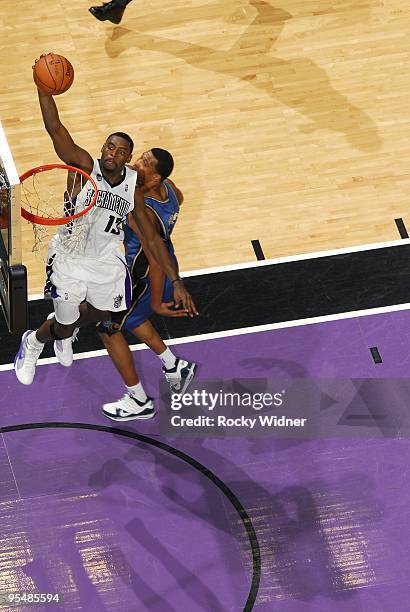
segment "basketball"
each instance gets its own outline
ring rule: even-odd
[[[72,65],[64,56],[52,53],[48,53],[40,57],[35,63],[33,67],[33,76],[35,83],[39,89],[48,94],[54,95],[58,95],[67,91],[73,83],[74,75],[74,70]]]

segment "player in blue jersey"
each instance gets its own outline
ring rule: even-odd
[[[184,394],[196,371],[196,364],[176,357],[163,341],[149,320],[154,312],[169,316],[188,316],[188,310],[172,310],[172,283],[164,275],[161,268],[152,258],[148,259],[143,249],[144,242],[133,220],[129,218],[124,238],[126,260],[130,270],[133,283],[133,298],[131,308],[125,313],[120,313],[109,321],[98,326],[101,338],[114,364],[122,377],[126,387],[126,392],[123,398],[113,403],[105,404],[102,408],[104,415],[113,420],[122,421],[151,418],[155,413],[153,402],[146,394],[136,372],[131,351],[120,330],[126,330],[132,333],[154,351],[162,362],[164,374],[174,393]],[[145,193],[144,197],[148,215],[165,244],[171,256],[176,262],[171,237],[183,199],[182,193],[168,177],[173,168],[173,159],[169,152],[157,147],[143,153],[133,166],[138,173],[138,181],[144,184]]]

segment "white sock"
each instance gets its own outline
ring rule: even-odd
[[[141,383],[140,381],[139,383],[133,386],[126,386],[128,393],[133,397],[140,401],[144,402],[147,400],[147,396],[145,392]]]
[[[38,350],[43,349],[45,344],[39,341],[36,336],[36,332],[33,332],[27,336],[27,342],[29,346]]]
[[[167,370],[172,369],[175,367],[176,359],[175,355],[173,354],[171,350],[167,347],[165,351],[162,353],[157,355],[164,365]]]

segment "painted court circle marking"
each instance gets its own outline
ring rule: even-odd
[[[250,612],[253,608],[258,593],[261,574],[261,564],[260,549],[256,533],[250,518],[244,507],[229,487],[211,471],[202,464],[185,453],[163,442],[141,434],[132,431],[105,426],[87,423],[63,422],[45,422],[43,423],[30,423],[1,427],[0,432],[2,434],[18,431],[36,429],[51,429],[55,428],[68,429],[81,429],[99,431],[134,439],[144,443],[149,444],[166,452],[182,460],[208,478],[213,484],[217,486],[234,507],[238,514],[246,531],[251,549],[253,563],[252,580],[248,596],[242,612]]]

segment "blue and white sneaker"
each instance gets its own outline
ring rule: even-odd
[[[163,368],[164,375],[171,388],[171,392],[177,394],[182,395],[184,394],[195,375],[198,365],[195,363],[176,358],[176,362],[174,368],[170,369]]]
[[[123,398],[115,402],[102,405],[102,412],[106,417],[116,421],[127,421],[139,419],[144,420],[149,419],[155,416],[156,412],[152,399],[148,397],[146,401],[143,402],[126,393]]]
[[[14,367],[17,378],[23,385],[30,385],[34,378],[37,361],[44,347],[44,345],[39,348],[32,347],[28,342],[28,337],[36,332],[29,330],[23,334],[19,350],[14,359]]]

